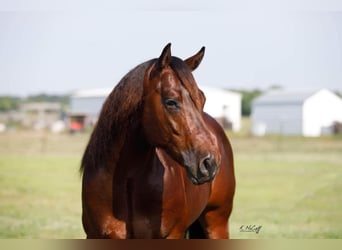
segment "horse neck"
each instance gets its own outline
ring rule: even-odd
[[[135,157],[134,154],[145,156],[151,149],[145,141],[141,132],[139,114],[137,114],[122,122],[118,122],[113,124],[100,120],[92,134],[82,159],[81,170],[90,171],[94,170],[95,172],[101,169],[105,169],[108,173],[113,174],[123,157],[129,158],[127,154],[131,157]]]
[[[135,124],[128,128],[124,137],[124,142],[120,151],[120,154],[118,158],[117,164],[116,168],[123,168],[127,171],[131,171],[134,172],[139,169],[139,171],[145,170],[145,168],[150,168],[155,154],[155,148],[148,143],[141,128],[140,124]]]
[[[127,132],[126,139],[126,145],[124,146],[128,146],[128,150],[130,151],[134,151],[138,153],[146,155],[149,151],[154,151],[154,146],[151,145],[146,138],[141,122],[141,119],[137,118],[134,122],[130,123],[132,124]]]

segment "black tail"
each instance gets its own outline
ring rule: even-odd
[[[192,239],[206,239],[207,237],[206,233],[204,231],[202,226],[198,220],[196,220],[188,229],[188,231],[187,238]]]

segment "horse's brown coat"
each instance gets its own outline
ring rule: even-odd
[[[104,103],[98,122],[91,136],[82,160],[83,181],[82,188],[83,226],[88,238],[184,238],[188,229],[190,237],[221,238],[229,238],[228,221],[232,208],[235,185],[233,154],[229,141],[222,129],[213,118],[203,112],[205,100],[204,94],[199,90],[191,73],[200,63],[204,54],[204,47],[195,55],[184,61],[171,55],[170,44],[167,44],[159,58],[141,64],[127,74],[115,88]]]

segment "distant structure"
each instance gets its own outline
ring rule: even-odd
[[[239,131],[241,127],[241,109],[242,95],[239,93],[222,89],[220,88],[205,86],[200,86],[200,88],[204,93],[206,97],[206,103],[204,107],[204,111],[209,114],[213,117],[220,123],[223,128],[231,130],[235,132]]]
[[[96,123],[101,110],[103,104],[105,100],[112,90],[112,88],[97,88],[99,89],[80,90],[73,93],[70,98],[69,126],[71,131],[78,131],[83,130],[87,127],[92,127]]]
[[[278,90],[269,92],[255,99],[252,103],[252,133],[255,135],[275,134],[294,135],[299,135],[313,137],[319,136],[325,134],[330,134],[334,133],[334,125],[342,121],[342,99],[329,90],[325,89],[313,91],[285,90]]]
[[[46,102],[31,102],[29,103],[23,103],[20,108],[22,126],[29,127],[39,130],[52,126],[56,121],[60,120],[62,108],[60,103]]]
[[[212,116],[226,129],[230,129],[234,131],[239,131],[241,124],[241,94],[217,88],[203,86],[205,87],[200,87],[205,94],[207,101],[203,110]],[[74,131],[82,130],[86,127],[93,126],[97,120],[103,104],[105,100],[112,90],[112,88],[102,88],[100,89],[81,90],[73,93],[70,100],[70,111],[69,115],[70,125],[70,129]]]

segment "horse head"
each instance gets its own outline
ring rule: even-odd
[[[188,176],[193,184],[201,184],[212,181],[216,174],[221,161],[217,139],[211,131],[206,123],[203,111],[203,107],[205,103],[205,97],[202,91],[198,87],[191,72],[198,67],[204,55],[204,47],[195,55],[183,61],[176,57],[171,56],[171,44],[168,44],[163,50],[160,56],[146,71],[144,78],[142,125],[145,136],[150,144],[163,149],[176,161],[185,168]]]

